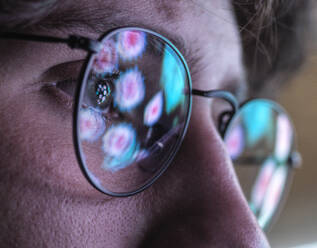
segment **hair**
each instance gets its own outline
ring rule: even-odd
[[[232,0],[235,13],[240,30],[244,53],[244,64],[245,62],[250,95],[254,96],[265,95],[268,91],[272,97],[284,82],[297,71],[304,60],[305,53],[307,25],[309,20],[308,16],[310,0]],[[58,0],[0,0],[0,30],[6,30],[14,28],[22,28],[34,24],[49,15],[56,7]]]
[[[303,63],[306,53],[310,20],[309,10],[311,4],[309,0],[248,0],[233,0],[238,23],[240,27],[240,30],[244,52],[244,59],[247,70],[247,75],[250,94],[254,96],[264,95],[274,97],[281,85],[288,81],[289,78],[294,75]]]

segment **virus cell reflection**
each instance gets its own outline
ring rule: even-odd
[[[121,75],[115,84],[115,103],[121,111],[127,111],[131,110],[143,101],[145,93],[144,79],[140,71],[136,68],[129,70]]]
[[[104,169],[113,171],[114,172],[119,170],[125,168],[133,163],[137,154],[139,147],[137,143],[137,140],[135,131],[130,124],[122,123],[111,127],[106,133],[103,138],[103,149],[106,155],[103,166]]]
[[[144,115],[144,124],[147,126],[153,126],[160,118],[162,113],[163,105],[163,96],[162,92],[159,92],[152,98],[145,108]]]
[[[79,136],[81,140],[84,140],[92,142],[96,140],[101,136],[105,129],[105,121],[102,117],[100,113],[92,109],[88,108],[84,109],[81,109],[81,110],[79,114]]]
[[[125,31],[120,33],[118,39],[118,52],[123,59],[129,60],[134,59],[140,56],[143,52],[145,48],[146,44],[146,36],[144,32],[134,30],[132,31]]]
[[[118,57],[115,44],[114,41],[109,39],[103,42],[103,46],[100,52],[98,52],[95,56],[92,67],[95,73],[100,74],[104,74],[111,73],[117,68],[118,64]]]

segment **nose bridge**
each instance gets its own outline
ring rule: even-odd
[[[182,161],[181,170],[185,172],[187,169],[189,173],[184,173],[184,177],[191,176],[187,180],[197,181],[197,184],[201,185],[202,191],[207,192],[212,188],[220,186],[221,189],[223,184],[234,184],[232,188],[237,188],[237,182],[232,165],[216,126],[212,120],[210,111],[210,101],[202,98],[194,99],[191,119],[188,130],[177,158]],[[175,167],[178,168],[178,161],[175,161]]]
[[[164,198],[160,215],[159,234],[166,236],[166,240],[172,239],[176,244],[178,240],[183,240],[182,245],[187,244],[184,240],[188,240],[188,244],[194,245],[197,247],[206,247],[203,245],[207,245],[227,244],[220,247],[268,247],[267,242],[262,232],[258,227],[239,186],[230,160],[226,152],[222,141],[216,129],[208,115],[199,113],[202,109],[197,109],[196,114],[194,106],[193,116],[183,143],[181,149],[167,172],[155,187],[164,188]],[[249,246],[252,239],[253,246]],[[165,230],[163,226],[168,226]]]
[[[177,174],[182,175],[182,177],[186,179],[180,183],[184,184],[183,188],[188,187],[188,192],[192,191],[192,195],[198,198],[206,204],[206,207],[212,207],[212,202],[218,202],[220,197],[221,198],[231,194],[230,199],[241,198],[243,203],[245,202],[240,193],[241,193],[239,185],[231,162],[225,148],[222,140],[208,113],[203,114],[196,114],[194,113],[189,128],[181,149],[175,162],[175,170],[179,170]]]

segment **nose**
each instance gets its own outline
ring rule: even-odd
[[[145,247],[241,247],[245,248],[252,247],[269,247],[268,242],[250,210],[241,190],[231,162],[228,156],[221,138],[210,117],[210,108],[204,99],[195,99],[189,128],[180,150],[170,167],[158,182],[153,185],[151,190],[153,197],[152,201],[153,223],[145,239]]]

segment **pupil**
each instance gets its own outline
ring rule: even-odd
[[[110,84],[110,82],[106,81],[104,82],[97,82],[95,85],[95,91],[96,101],[99,106],[103,106],[108,105],[109,100],[111,96],[112,90]]]

